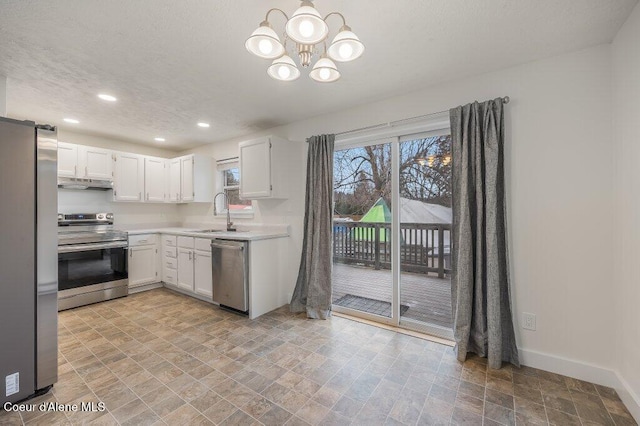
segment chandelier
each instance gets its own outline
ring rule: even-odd
[[[273,8],[267,12],[265,19],[246,41],[245,46],[248,51],[261,58],[274,60],[267,70],[268,75],[277,80],[286,81],[296,80],[300,75],[300,71],[287,51],[288,43],[290,53],[298,56],[300,65],[304,68],[308,68],[315,57],[319,56],[308,75],[315,81],[324,83],[333,82],[340,78],[340,73],[334,61],[341,62],[348,62],[358,58],[364,53],[364,46],[348,25],[343,15],[337,12],[328,13],[323,19],[310,0],[303,0],[300,6],[290,18],[281,9]],[[287,20],[282,43],[269,22],[269,15],[275,11],[282,13]],[[329,33],[329,28],[326,21],[330,17],[335,15],[342,19],[342,26],[328,48],[326,43]]]

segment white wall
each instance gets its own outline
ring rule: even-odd
[[[173,204],[156,204],[112,202],[112,191],[75,190],[63,189],[58,189],[58,209],[60,213],[81,213],[114,212],[115,225],[122,228],[130,228],[140,224],[144,225],[173,226],[181,221],[178,213],[178,206]],[[67,131],[59,129],[57,138],[61,141],[134,153],[168,158],[178,156],[175,152],[159,148],[135,144],[124,141]]]
[[[7,78],[1,75],[0,76],[0,117],[5,117],[7,112],[6,109],[6,94]]]
[[[508,194],[513,298],[518,343],[525,355],[525,362],[540,364],[538,353],[607,369],[612,368],[612,353],[614,316],[611,286],[612,181],[611,150],[611,61],[609,44],[582,51],[526,64],[501,71],[440,85],[426,90],[276,128],[247,137],[203,147],[198,151],[211,153],[218,158],[232,155],[239,140],[271,133],[299,142],[314,134],[337,132],[440,111],[475,100],[482,100],[509,95],[512,101],[506,108]],[[537,314],[537,332],[523,331],[519,325],[522,311]]]
[[[629,397],[635,399],[635,417],[640,421],[640,226],[640,49],[637,45],[640,40],[640,6],[637,5],[614,41],[612,50],[614,86],[613,96],[614,162],[614,239],[613,243],[614,255],[614,278],[611,290],[615,297],[616,327],[616,366],[619,374],[627,384],[630,392]]]

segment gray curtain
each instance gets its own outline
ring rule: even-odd
[[[305,206],[304,235],[299,273],[290,306],[292,312],[306,312],[309,318],[320,319],[326,319],[331,315],[332,291],[331,279],[332,259],[332,230],[333,160],[335,135],[320,135],[307,139],[308,146]]]
[[[519,366],[510,302],[506,224],[504,165],[504,142],[503,99],[499,98],[481,103],[476,102],[450,110],[452,139],[453,203],[453,245],[452,297],[454,321],[454,334],[458,359],[464,361],[469,351],[488,358],[489,367],[497,369],[501,367],[503,361]]]

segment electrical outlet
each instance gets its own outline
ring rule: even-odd
[[[523,315],[522,328],[525,329],[533,331],[537,330],[536,329],[536,316],[535,314],[523,312]]]

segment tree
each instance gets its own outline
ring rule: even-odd
[[[343,215],[362,216],[381,196],[391,208],[391,144],[380,144],[358,148],[336,151],[334,157],[334,200],[336,213]],[[401,197],[449,206],[451,205],[451,173],[450,136],[437,136],[401,142],[399,146],[400,156],[400,193]]]

